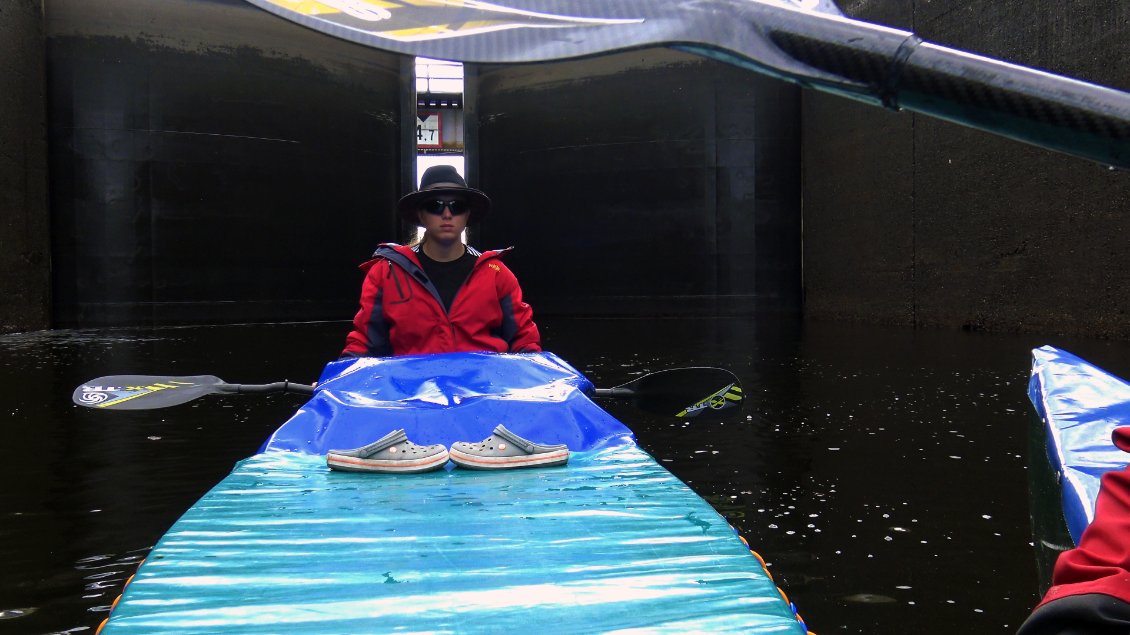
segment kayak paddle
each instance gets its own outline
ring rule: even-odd
[[[180,405],[207,395],[218,394],[287,393],[312,394],[315,386],[284,381],[266,384],[229,384],[214,376],[177,376],[120,375],[101,377],[91,380],[76,388],[72,396],[74,404],[92,408],[115,410],[139,410],[156,409]],[[614,388],[595,389],[593,397],[631,400],[640,410],[679,417],[730,414],[742,405],[742,392],[737,376],[721,368],[694,367],[670,369],[648,374]]]
[[[179,405],[210,394],[285,393],[312,394],[315,386],[286,381],[264,384],[229,384],[214,376],[181,376],[119,375],[101,377],[91,380],[76,388],[72,397],[73,403],[86,407],[117,410],[142,410],[163,408]]]
[[[649,412],[685,418],[726,416],[737,413],[742,407],[744,396],[738,378],[731,372],[721,368],[705,367],[692,367],[670,369],[647,374],[634,380],[613,388],[595,390],[594,397],[630,399],[639,409]]]
[[[435,0],[427,2],[386,2],[382,0],[325,0],[320,3],[296,3],[292,0],[247,0],[253,5],[292,21],[342,39],[401,54],[474,63],[526,63],[569,59],[654,46],[669,46],[811,88],[894,110],[909,110],[1118,167],[1130,168],[1130,94],[1088,83],[926,42],[911,32],[846,18],[831,0],[499,0]]]

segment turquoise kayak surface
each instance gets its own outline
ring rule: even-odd
[[[1111,434],[1115,427],[1130,425],[1130,383],[1066,351],[1048,345],[1033,350],[1033,363],[1029,389],[1030,400],[1045,426],[1049,459],[1059,475],[1065,521],[1072,538],[1077,545],[1084,530],[1094,518],[1094,510],[1102,475],[1109,471],[1125,469],[1130,456],[1113,445]]]
[[[158,543],[127,588],[102,631],[109,635],[136,633],[462,633],[474,632],[633,633],[745,632],[805,634],[806,630],[758,560],[712,507],[637,446],[629,430],[584,396],[587,380],[551,354],[527,355],[454,354],[419,358],[402,375],[397,368],[405,359],[331,363],[316,395],[265,444],[265,451],[246,459],[184,515]],[[427,444],[452,435],[483,439],[498,422],[540,441],[569,443],[574,452],[565,467],[484,472],[453,468],[413,476],[333,472],[326,467],[322,448],[359,445],[401,426]]]
[[[104,633],[237,633],[516,632],[588,633],[635,629],[639,632],[805,632],[760,565],[721,516],[662,467],[632,444],[575,455],[566,468],[496,472],[453,470],[410,476],[335,473],[327,470],[321,457],[273,451],[247,459],[174,525],[134,577]]]

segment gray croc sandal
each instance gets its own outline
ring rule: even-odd
[[[533,443],[509,431],[503,425],[498,425],[491,436],[479,443],[457,442],[452,445],[450,451],[450,458],[457,465],[464,468],[481,470],[504,469],[527,467],[544,467],[565,465],[569,457],[569,450],[565,444],[545,445]]]
[[[424,446],[417,445],[408,440],[404,429],[391,432],[375,442],[362,447],[349,450],[329,450],[326,460],[331,469],[344,471],[390,473],[418,473],[441,469],[448,460],[448,453],[445,447],[439,444]]]

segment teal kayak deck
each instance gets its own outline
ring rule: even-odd
[[[427,356],[341,360],[327,364],[314,395],[250,457],[185,513],[152,550],[103,626],[106,635],[137,633],[473,633],[545,631],[555,633],[807,632],[756,556],[710,505],[638,447],[630,430],[586,397],[592,383],[554,354],[453,353]],[[324,460],[327,449],[358,447],[399,428],[420,444],[484,439],[499,422],[519,435],[542,443],[566,443],[572,453],[567,466],[485,472],[454,468],[423,474],[342,473],[329,470]]]
[[[567,467],[496,472],[451,469],[417,476],[331,473],[320,456],[272,451],[246,459],[171,528],[132,580],[104,633],[396,633],[529,632],[541,629],[554,633],[631,632],[715,632],[806,633],[761,566],[719,514],[633,443],[574,455]]]

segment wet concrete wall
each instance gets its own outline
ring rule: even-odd
[[[1130,252],[1125,248],[1130,216],[1130,173],[1109,171],[1103,167],[910,113],[892,113],[829,96],[806,91],[802,96],[804,185],[804,244],[806,311],[807,317],[979,330],[1063,333],[1130,337]],[[915,31],[927,40],[1130,90],[1130,4],[1116,0],[1082,3],[1034,3],[1015,0],[970,0],[947,2],[885,0],[855,0],[841,5],[852,17]]]
[[[46,0],[50,160],[56,326],[347,318],[355,311],[361,274],[355,269],[380,240],[396,239],[399,230],[392,208],[401,187],[401,58],[324,36],[268,14],[240,0]]]
[[[50,296],[50,250],[47,205],[47,159],[45,93],[44,30],[41,0],[7,0],[0,4],[0,161],[0,272],[0,333],[42,329],[49,326]]]
[[[927,118],[884,111],[793,87],[672,50],[640,52],[544,66],[470,70],[468,90],[479,93],[466,139],[480,151],[467,170],[496,200],[499,212],[472,236],[481,247],[518,245],[509,258],[536,303],[545,310],[597,313],[743,311],[800,306],[800,200],[804,201],[803,284],[807,316],[909,325],[1130,336],[1125,300],[1130,266],[1122,243],[1130,185],[1126,174]],[[405,162],[404,76],[398,59],[304,30],[236,0],[105,1],[46,0],[46,14],[55,322],[59,325],[337,318],[353,313],[360,274],[346,275],[377,241],[404,238],[389,210],[411,177]],[[931,40],[1130,89],[1130,6],[1108,0],[1081,7],[1033,6],[1019,2],[912,2],[857,0],[843,5],[855,17],[915,30]],[[12,64],[6,54],[0,72],[19,87],[20,114],[0,116],[5,242],[5,297],[0,325],[43,323],[48,299],[46,248],[42,156],[36,168],[35,130],[35,60]],[[5,3],[2,42],[23,55],[37,47],[36,2]],[[24,166],[14,166],[11,149],[30,134]]]
[[[669,50],[645,50],[585,60],[530,66],[469,68],[467,73],[468,137],[470,176],[493,197],[496,209],[472,238],[485,247],[517,245],[507,260],[519,275],[529,299],[538,311],[590,314],[746,313],[759,310],[800,311],[800,223],[798,91],[793,87],[727,65]]]

